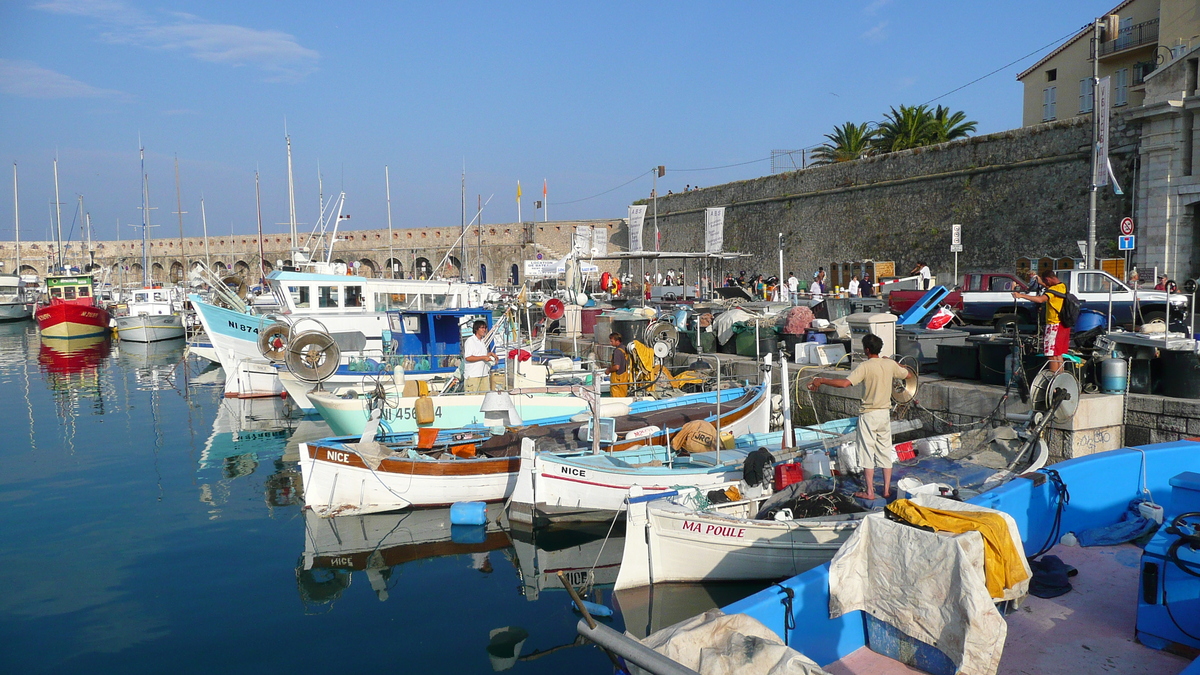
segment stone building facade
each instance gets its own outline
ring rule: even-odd
[[[389,249],[388,229],[340,230],[332,259],[349,265],[361,276],[383,277],[391,267],[397,276],[409,277],[430,276],[436,267],[443,276],[457,276],[464,267],[468,278],[502,284],[525,280],[523,260],[560,259],[570,250],[574,229],[580,225],[607,229],[611,240],[624,225],[623,219],[499,224],[468,227],[463,250],[460,227],[394,229]],[[205,261],[220,274],[236,274],[253,282],[260,274],[259,238],[255,235],[212,235],[206,244],[202,237],[152,239],[150,247],[150,276],[153,281],[170,283],[181,279],[185,268]],[[66,265],[95,271],[115,284],[139,283],[142,278],[141,239],[92,242],[90,247],[78,241],[67,243],[62,251]],[[21,273],[42,276],[54,266],[58,254],[54,242],[30,241],[21,243]],[[261,261],[268,272],[282,264],[290,264],[290,237],[284,233],[263,236]],[[0,242],[0,271],[16,271],[16,242]],[[601,262],[601,269],[615,271],[616,264]]]

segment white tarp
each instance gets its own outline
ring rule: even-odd
[[[725,615],[720,609],[714,609],[703,614],[658,631],[640,641],[648,647],[703,675],[828,675],[827,671],[799,652],[784,645],[777,635],[756,619],[744,614]],[[646,671],[630,664],[635,675]]]
[[[717,339],[720,344],[726,344],[733,336],[733,325],[738,322],[744,322],[760,316],[738,308],[734,308],[719,315],[714,320],[714,329],[717,333]]]
[[[984,574],[984,542],[981,534],[974,530],[960,534],[935,533],[887,520],[882,512],[868,515],[830,562],[830,615],[832,619],[856,610],[864,611],[922,642],[935,646],[956,664],[961,675],[993,675],[998,668],[1008,627],[987,590]],[[1016,522],[1009,516],[993,509],[922,494],[913,496],[913,502],[921,506],[949,510],[1001,513],[1023,563],[1029,572]],[[1026,596],[1028,579],[1005,591],[1005,600]]]
[[[593,228],[593,236],[591,252],[591,256],[608,256],[608,231],[607,227],[601,226],[597,226]]]
[[[710,253],[718,253],[722,251],[723,247],[723,232],[725,211],[725,207],[711,207],[705,209],[705,252]]]

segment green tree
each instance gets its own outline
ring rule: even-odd
[[[869,123],[856,124],[849,121],[835,128],[834,132],[824,135],[828,142],[820,146],[813,151],[814,165],[828,164],[859,159],[872,153],[874,149],[873,141],[877,132],[871,128]]]
[[[938,105],[933,115],[934,129],[934,143],[939,143],[966,137],[975,131],[977,123],[973,121],[967,121],[965,111],[952,112],[949,108]]]
[[[926,105],[912,106],[900,105],[898,110],[895,106],[884,115],[885,121],[879,125],[875,143],[876,149],[881,152],[891,152],[929,145],[935,141],[937,131],[933,113]]]

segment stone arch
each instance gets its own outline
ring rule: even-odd
[[[221,276],[225,276],[228,272],[229,268],[224,262],[218,261],[213,264],[213,268],[216,273]]]
[[[403,263],[401,260],[394,258],[388,258],[385,262],[385,269],[388,271],[387,278],[403,278],[404,268]]]
[[[452,255],[447,258],[447,261],[443,268],[443,274],[447,277],[462,277],[462,262],[455,256]]]
[[[170,266],[170,279],[172,283],[183,281],[184,279],[184,268],[182,263],[178,261],[173,261]]]
[[[242,260],[236,261],[233,266],[233,274],[246,279],[250,278],[250,268],[249,264]]]
[[[30,265],[24,264],[19,267],[18,273],[19,275],[34,274],[38,274],[38,270]]]
[[[479,276],[478,281],[485,283],[487,282],[487,265],[484,263],[480,263],[479,268]]]
[[[156,262],[151,264],[151,281],[154,282],[161,283],[165,281],[166,272],[164,266],[160,263]]]
[[[378,276],[378,264],[369,258],[364,258],[359,260],[357,266],[359,276],[374,277]]]
[[[519,284],[520,278],[520,267],[516,263],[512,263],[509,270],[509,282],[514,286]]]
[[[144,276],[144,271],[142,266],[140,262],[135,262],[129,266],[128,273],[136,278],[139,283],[140,283]]]
[[[417,278],[424,279],[428,279],[432,273],[432,266],[429,260],[424,257],[418,257],[415,262],[414,271]]]

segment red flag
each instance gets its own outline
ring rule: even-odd
[[[547,195],[547,184],[546,179],[544,179],[543,189],[543,193],[544,201]]]

